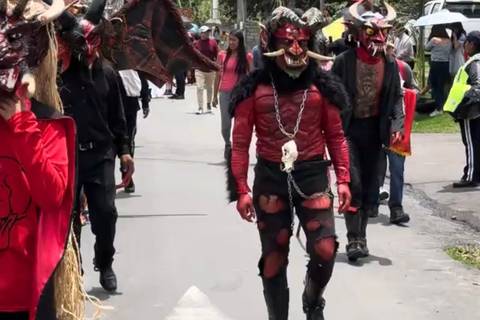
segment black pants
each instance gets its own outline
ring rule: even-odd
[[[379,190],[378,171],[381,148],[381,144],[379,134],[379,118],[368,118],[366,119],[356,119],[352,121],[351,127],[347,139],[349,147],[350,159],[351,182],[352,202],[352,206],[358,208],[370,208],[378,205]]]
[[[480,118],[470,120],[460,120],[460,125],[463,144],[465,145],[466,160],[466,164],[463,175],[462,180],[480,182]]]
[[[0,313],[0,320],[27,320],[29,319],[28,314],[27,312],[19,312],[17,313]]]
[[[114,245],[114,241],[116,229],[117,211],[115,205],[115,198],[116,192],[114,172],[115,168],[115,153],[112,147],[105,150],[101,150],[79,151],[79,172],[78,176],[76,212],[79,212],[80,205],[79,200],[79,195],[82,187],[87,198],[92,232],[96,236],[95,249],[95,266],[100,269],[104,268],[111,265],[115,251]],[[80,239],[80,216],[76,215],[75,231],[78,239]]]
[[[133,158],[135,149],[135,138],[137,131],[137,119],[138,111],[140,108],[139,102],[139,98],[135,97],[124,97],[125,109],[125,113],[127,128],[127,132],[129,139],[130,153]]]
[[[185,92],[186,74],[186,72],[180,72],[176,74],[175,73],[176,86],[176,90],[175,94],[180,96],[184,96]]]
[[[435,101],[437,110],[442,110],[447,97],[446,86],[450,83],[449,62],[443,62],[431,61],[430,66],[429,80],[431,87],[432,97]]]

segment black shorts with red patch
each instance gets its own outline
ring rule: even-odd
[[[257,217],[257,221],[262,247],[262,258],[275,251],[288,252],[289,239],[292,234],[293,216],[290,206],[287,178],[287,174],[281,171],[279,163],[271,162],[259,157],[255,169],[255,179],[253,189],[253,199]],[[331,163],[320,157],[306,161],[295,162],[295,170],[291,173],[304,195],[322,194],[320,197],[310,200],[303,198],[292,188],[293,203],[295,210],[307,238],[307,251],[310,255],[314,255],[314,246],[317,241],[328,238],[336,238],[335,231],[333,208],[333,195],[330,190],[328,175],[328,167]]]

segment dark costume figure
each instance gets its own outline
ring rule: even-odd
[[[65,315],[64,310],[75,312],[69,309],[68,297],[75,296],[75,292],[65,292],[64,288],[71,288],[69,279],[79,280],[79,273],[64,278],[65,265],[76,265],[76,259],[68,260],[69,253],[74,250],[70,233],[75,177],[75,131],[73,119],[61,116],[62,107],[55,82],[56,70],[56,49],[52,21],[64,11],[63,1],[55,1],[50,7],[40,1],[25,1],[0,1],[0,224],[0,319],[53,320]],[[54,299],[54,291],[59,294],[59,299]],[[82,301],[73,301],[80,306]]]
[[[397,64],[394,59],[385,55],[387,35],[392,26],[388,22],[393,20],[396,16],[394,9],[385,3],[388,14],[384,16],[377,12],[367,11],[360,15],[358,9],[363,3],[357,2],[350,7],[349,12],[352,20],[346,20],[350,33],[358,42],[357,47],[350,49],[336,58],[332,71],[340,77],[351,99],[353,107],[351,115],[345,118],[345,133],[349,143],[352,202],[351,207],[345,215],[348,241],[346,248],[348,258],[353,261],[361,257],[365,257],[369,254],[366,238],[366,230],[369,216],[378,216],[378,203],[379,189],[377,176],[378,168],[378,161],[382,145],[387,148],[391,141],[400,139],[403,126],[402,92]]]
[[[135,138],[137,131],[137,115],[140,108],[139,98],[141,101],[141,107],[143,115],[143,118],[147,118],[150,112],[149,104],[151,99],[151,90],[149,89],[148,82],[143,74],[132,70],[124,70],[119,72],[122,80],[120,86],[123,102],[127,128],[127,134],[129,138],[129,147],[132,158],[134,157],[135,149]],[[124,186],[126,193],[131,193],[135,192],[135,185],[132,177],[130,180],[129,184]]]
[[[189,41],[180,16],[174,4],[168,0],[131,1],[127,3],[107,20],[101,19],[107,0],[93,0],[85,15],[79,19],[65,12],[59,19],[58,41],[61,47],[59,54],[62,70],[60,91],[66,112],[74,117],[78,126],[79,164],[78,194],[83,186],[88,201],[92,232],[96,235],[94,268],[100,272],[100,284],[109,292],[117,289],[117,279],[112,267],[115,250],[114,243],[117,215],[115,204],[115,183],[114,178],[115,156],[119,155],[124,176],[122,183],[127,186],[133,173],[133,160],[130,154],[129,141],[117,70],[133,69],[144,73],[148,79],[160,86],[173,74],[193,66],[206,70],[215,70],[216,66],[194,49]],[[80,220],[77,215],[76,234],[80,235]],[[100,58],[100,52],[110,60]]]
[[[65,113],[73,117],[77,123],[78,155],[78,171],[77,196],[82,188],[88,200],[89,214],[92,230],[96,237],[94,262],[96,270],[100,271],[100,284],[108,291],[116,290],[117,282],[112,266],[115,251],[114,244],[117,215],[115,204],[116,193],[114,172],[116,154],[120,157],[126,176],[123,183],[127,184],[133,172],[133,161],[130,154],[126,123],[119,83],[119,76],[105,60],[97,58],[101,42],[98,28],[105,5],[105,0],[92,2],[85,16],[78,21],[74,18],[65,14],[61,18],[62,27],[59,31],[59,36],[61,67],[60,92],[64,107]],[[80,214],[76,218],[76,236],[80,239]],[[77,199],[77,213],[81,205]]]
[[[229,173],[233,174],[229,181],[230,198],[237,201],[237,208],[243,219],[252,222],[256,214],[262,247],[262,255],[259,264],[267,307],[270,320],[284,320],[288,319],[289,291],[287,281],[289,242],[292,234],[293,214],[296,213],[307,236],[307,250],[310,257],[303,296],[303,306],[309,320],[323,320],[324,299],[323,293],[332,273],[337,246],[334,223],[332,194],[327,174],[329,162],[325,160],[326,146],[329,150],[337,176],[340,210],[345,210],[350,203],[348,150],[342,127],[340,107],[348,108],[348,97],[341,84],[330,75],[319,70],[310,58],[321,60],[328,59],[311,51],[315,33],[324,22],[319,10],[311,9],[304,14],[280,6],[273,13],[269,22],[262,32],[262,50],[265,54],[265,67],[252,73],[238,84],[233,93],[232,102],[232,113],[234,117],[233,141]],[[252,199],[247,181],[249,162],[249,148],[254,128],[257,136],[257,161]]]

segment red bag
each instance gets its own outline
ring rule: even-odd
[[[390,145],[389,150],[398,154],[405,156],[411,155],[411,133],[415,114],[416,104],[416,91],[412,89],[408,89],[404,88],[403,90],[404,96],[403,101],[405,117],[404,126],[404,133],[402,138],[399,142]],[[404,78],[405,76],[405,70],[404,66],[402,62],[397,61],[401,77]]]

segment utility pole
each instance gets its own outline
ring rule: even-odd
[[[212,0],[212,19],[215,20],[219,20],[219,11],[218,13],[219,5],[219,1],[217,0]]]
[[[246,5],[245,0],[237,0],[237,21],[238,29],[244,29],[244,25],[246,20]]]

